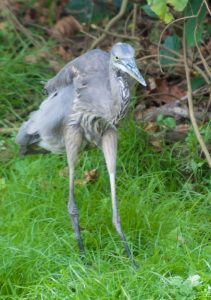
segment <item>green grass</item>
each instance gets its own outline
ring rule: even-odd
[[[97,167],[100,173],[95,183],[85,184],[76,184],[76,197],[80,212],[80,219],[87,256],[85,264],[80,258],[66,207],[68,192],[68,177],[60,174],[66,165],[66,157],[49,154],[26,157],[19,157],[17,148],[14,144],[14,137],[4,138],[4,145],[10,156],[4,155],[5,150],[1,149],[0,154],[3,163],[0,168],[0,299],[78,299],[83,300],[94,299],[99,300],[122,299],[141,300],[174,299],[180,300],[211,299],[210,288],[210,260],[211,256],[210,233],[210,175],[202,168],[193,174],[185,171],[188,167],[188,155],[184,156],[184,143],[173,146],[164,146],[161,152],[157,152],[149,145],[147,137],[140,125],[134,123],[132,116],[128,116],[122,123],[119,129],[119,142],[117,172],[117,191],[122,224],[138,267],[134,268],[124,252],[121,242],[112,225],[111,218],[111,204],[108,177],[101,152],[94,148],[80,154],[76,171],[76,179],[83,179],[84,172]],[[39,64],[43,73],[39,72],[39,65],[25,65],[24,58],[29,52],[29,48],[25,47],[14,57],[9,54],[5,59],[6,72],[1,68],[1,80],[5,83],[1,98],[9,100],[14,110],[18,109],[22,99],[24,108],[33,100],[32,95],[38,98],[36,91],[40,95],[40,89],[38,83],[34,78],[48,77],[48,65]],[[194,275],[200,275],[200,283],[194,287],[187,278]],[[31,86],[31,92],[27,91],[27,86]],[[7,114],[12,112],[8,109]]]

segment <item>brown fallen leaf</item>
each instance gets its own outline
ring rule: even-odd
[[[0,22],[0,30],[4,30],[5,29],[7,24],[5,23],[7,22]]]
[[[53,60],[49,60],[49,64],[53,71],[58,72],[61,68],[61,66],[57,61]]]
[[[86,183],[95,181],[99,176],[99,173],[97,169],[96,168],[89,171],[85,171],[84,173],[84,176]]]
[[[176,126],[175,131],[178,132],[186,132],[191,128],[190,124],[180,124]]]
[[[63,168],[64,169],[59,170],[59,176],[62,177],[67,177],[69,173],[68,167],[67,166]]]
[[[154,90],[158,87],[157,86],[155,78],[151,77],[148,78],[149,86],[150,91]]]
[[[156,152],[161,152],[163,148],[164,141],[162,135],[160,136],[152,136],[154,135],[150,136],[149,141],[149,142],[154,148]]]
[[[37,63],[38,56],[33,55],[31,54],[32,55],[27,55],[25,58],[25,62],[28,63],[33,64]]]
[[[91,182],[93,183],[98,178],[99,174],[98,170],[97,169],[93,169],[89,171],[85,171],[84,174],[84,179],[76,179],[75,182],[76,185],[86,185],[86,184]]]
[[[174,102],[179,99],[180,99],[186,95],[187,93],[184,89],[177,84],[169,84],[167,80],[163,78],[155,78],[152,84],[152,89],[151,87],[152,93],[149,94],[151,95],[152,97],[154,92],[155,93],[154,98],[153,98],[156,103],[160,105],[161,104],[169,103]]]
[[[65,38],[69,38],[79,31],[81,30],[81,26],[79,22],[72,16],[68,16],[59,20],[50,30],[51,35],[55,38],[59,40],[61,40]]]
[[[73,54],[70,49],[66,49],[64,46],[60,45],[61,46],[56,47],[55,52],[57,54],[63,58],[64,60],[69,61],[73,58]]]
[[[135,110],[135,114],[134,112],[135,116],[135,120],[139,120],[143,119],[143,113],[146,107],[145,104],[141,103],[140,103],[136,106]]]
[[[177,235],[177,239],[176,237],[177,241],[178,241],[182,244],[185,243],[185,240],[183,236],[181,235]]]
[[[158,132],[160,128],[158,124],[155,122],[146,122],[144,125],[144,130],[147,132]]]
[[[23,19],[23,23],[26,25],[34,23],[36,20],[37,15],[37,11],[33,8],[27,8],[25,12],[24,18]]]

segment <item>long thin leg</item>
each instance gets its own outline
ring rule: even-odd
[[[82,255],[85,255],[85,252],[82,239],[81,236],[79,224],[79,215],[76,203],[75,204],[74,189],[74,174],[75,164],[80,147],[82,143],[83,137],[80,127],[76,126],[69,126],[71,127],[66,127],[64,133],[67,156],[69,169],[69,191],[68,210],[72,223],[79,249]]]
[[[109,175],[110,181],[111,192],[112,204],[112,221],[115,227],[123,242],[126,252],[129,257],[131,257],[131,253],[127,242],[124,234],[121,227],[120,217],[118,211],[115,183],[116,165],[117,142],[117,135],[115,130],[113,129],[108,129],[104,134],[102,138],[102,148],[104,155]]]

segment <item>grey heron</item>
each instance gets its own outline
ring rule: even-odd
[[[146,82],[136,66],[133,47],[126,43],[115,43],[110,52],[106,52],[99,49],[95,49],[88,52],[71,61],[60,70],[57,75],[48,81],[45,87],[48,96],[41,104],[38,110],[31,113],[28,120],[23,123],[16,137],[16,141],[20,146],[20,150],[22,154],[27,154],[35,143],[41,147],[55,153],[59,153],[66,150],[69,170],[69,192],[68,209],[78,244],[81,253],[85,253],[79,225],[79,216],[74,194],[74,171],[76,159],[79,151],[84,141],[93,143],[102,149],[109,174],[112,205],[112,221],[117,231],[123,242],[127,255],[131,257],[131,252],[122,229],[118,210],[115,181],[116,171],[117,139],[117,131],[116,126],[120,119],[124,117],[130,99],[131,81],[131,77],[146,87]]]

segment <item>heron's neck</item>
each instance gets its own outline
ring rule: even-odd
[[[118,80],[119,76],[120,77],[125,81],[127,81],[126,75],[120,70],[116,68],[115,68],[111,63],[109,67],[110,79],[110,83],[111,91],[112,95],[115,99],[119,97]]]
[[[110,71],[109,69],[110,75],[110,84],[112,99],[112,113],[113,119],[112,121],[116,124],[125,114],[130,98],[130,90],[128,85],[127,74],[126,74],[120,70],[111,65],[110,66]]]

